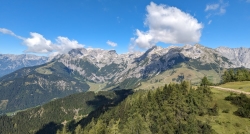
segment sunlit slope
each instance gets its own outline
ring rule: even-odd
[[[192,82],[191,83],[191,84],[196,85],[200,83],[201,79],[205,76],[209,79],[210,82],[215,83],[219,83],[221,80],[220,73],[218,73],[218,69],[216,70],[212,68],[211,68],[207,70],[200,70],[193,67],[189,64],[183,63],[173,68],[159,74],[152,78],[148,80],[144,81],[141,82],[139,87],[135,88],[138,89],[153,89],[158,87],[163,86],[167,83],[178,83],[184,80]]]

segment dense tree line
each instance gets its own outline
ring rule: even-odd
[[[73,133],[78,134],[106,134],[134,134],[132,133],[140,134],[144,134],[157,133],[161,134],[188,133],[204,133],[206,134],[215,133],[213,129],[207,123],[199,121],[196,117],[198,116],[202,116],[207,114],[212,115],[218,115],[218,108],[217,104],[212,104],[212,98],[210,88],[204,83],[196,89],[192,88],[188,82],[184,81],[179,84],[170,84],[163,87],[155,90],[145,91],[138,91],[132,95],[127,98],[118,105],[105,112],[98,117],[94,118],[88,123],[80,122],[74,130],[70,129],[66,126],[56,132],[59,134]]]
[[[240,81],[250,81],[250,71],[244,68],[240,68],[238,69],[232,69],[226,70],[222,76],[222,79],[223,83],[231,82]]]
[[[245,118],[250,118],[250,98],[248,98],[245,94],[242,94],[238,95],[231,95],[225,98],[225,100],[231,101],[231,103],[239,107],[237,110],[237,111],[234,112],[234,114]]]

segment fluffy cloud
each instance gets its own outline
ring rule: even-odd
[[[43,53],[52,54],[53,52],[53,55],[62,53],[66,53],[72,49],[85,47],[83,46],[85,45],[80,44],[75,40],[71,40],[66,37],[60,37],[62,36],[57,37],[56,42],[54,43],[51,41],[45,38],[41,34],[32,32],[30,34],[31,37],[27,38],[22,37],[17,35],[13,32],[10,30],[4,28],[0,28],[0,32],[4,34],[8,34],[15,37],[20,39],[23,40],[23,44],[28,47],[27,48],[24,52],[29,53]]]
[[[207,18],[211,16],[212,15],[222,15],[226,13],[226,8],[228,5],[228,3],[224,3],[223,0],[219,0],[219,2],[214,4],[207,4],[205,10],[206,12],[210,12],[207,16]]]
[[[26,45],[28,47],[26,51],[25,49],[25,52],[40,53],[48,53],[54,51],[54,46],[50,40],[45,39],[42,35],[37,33],[32,33],[32,32],[30,33],[31,37],[30,38],[24,39],[24,45]]]
[[[117,46],[117,43],[113,42],[108,40],[106,43],[110,46],[115,47]]]
[[[79,48],[83,48],[84,46],[83,44],[79,44],[76,40],[70,40],[66,37],[63,37],[59,36],[58,38],[57,36],[56,42],[57,42],[55,46],[55,50],[56,50],[61,53],[67,53],[69,50]]]
[[[187,13],[186,13],[175,7],[171,7],[164,5],[156,5],[155,3],[151,2],[147,7],[147,12],[146,18],[144,23],[149,29],[148,31],[144,32],[137,29],[136,32],[136,38],[131,38],[132,42],[130,48],[134,48],[137,46],[140,48],[149,48],[159,42],[174,44],[180,44],[195,43],[199,42],[199,40],[201,36],[201,31],[203,27],[203,25],[197,21],[194,17]]]
[[[15,37],[21,39],[25,39],[22,37],[17,35],[13,32],[10,30],[4,28],[0,28],[0,32],[4,34],[8,34]]]
[[[52,52],[57,53],[66,53],[72,49],[79,48],[85,47],[83,46],[85,45],[80,44],[75,40],[70,40],[66,37],[60,37],[62,36],[57,37],[56,42],[57,43],[52,43],[51,41],[46,39],[41,35],[37,33],[30,33],[31,37],[24,40],[24,44],[29,48],[24,52],[41,53],[48,53]]]

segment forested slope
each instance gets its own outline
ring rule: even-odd
[[[51,134],[56,133],[57,129],[62,128],[62,124],[66,123],[71,124],[68,122],[72,121],[75,122],[87,116],[91,112],[97,109],[99,109],[107,105],[114,105],[118,103],[123,100],[127,96],[133,92],[130,90],[121,90],[117,91],[103,91],[96,93],[92,92],[80,93],[71,95],[64,98],[54,100],[44,105],[33,108],[20,112],[19,112],[14,115],[10,117],[5,115],[0,117],[0,134],[19,134],[38,133]]]
[[[38,105],[44,104],[50,101],[55,98],[65,97],[66,96],[72,94],[86,91],[89,89],[89,85],[83,80],[78,80],[77,75],[73,75],[70,70],[61,63],[57,62],[51,62],[46,64],[38,66],[20,69],[10,74],[0,78],[0,115],[3,113],[11,112],[37,106]]]
[[[195,89],[190,86],[188,82],[183,82],[180,84],[170,84],[158,89],[149,91],[139,91],[132,95],[122,102],[117,106],[111,109],[106,112],[99,114],[101,116],[92,116],[92,120],[88,122],[83,119],[77,123],[79,125],[74,129],[66,126],[57,132],[62,134],[69,133],[74,133],[79,134],[84,133],[88,134],[121,133],[127,134],[138,133],[144,134],[157,133],[162,134],[171,133],[169,134],[178,133],[215,133],[213,129],[205,122],[200,121],[195,117],[200,116],[208,115],[207,114],[215,116],[218,114],[218,108],[216,104],[211,103],[212,99],[211,92],[209,87],[205,85],[199,87]]]

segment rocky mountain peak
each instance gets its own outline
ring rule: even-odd
[[[78,49],[73,49],[67,53],[69,54],[69,55],[74,57],[77,56],[78,57],[83,55],[88,52],[87,51],[85,48],[76,48]]]
[[[112,54],[116,54],[117,56],[116,50],[109,50],[109,53]]]
[[[233,63],[239,67],[240,67],[244,66],[242,67],[250,68],[250,48],[243,48],[245,47],[236,48],[220,47],[215,49],[217,50],[215,51],[217,51],[222,55],[227,58]]]

